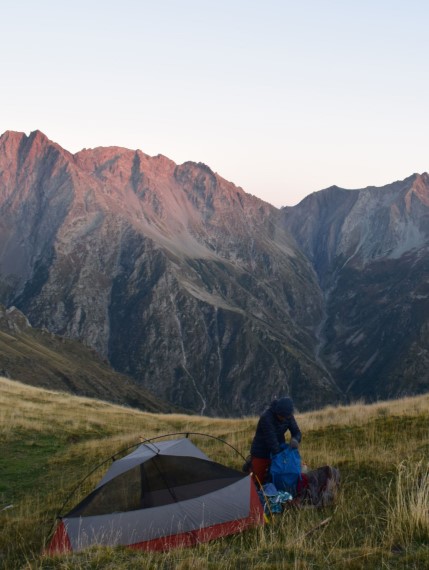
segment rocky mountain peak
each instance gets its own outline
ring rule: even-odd
[[[429,228],[427,223],[429,200],[428,174],[419,175],[413,175],[402,181],[398,181],[382,187],[369,187],[359,190],[348,190],[334,187],[312,194],[295,207],[283,210],[286,226],[295,236],[308,255],[317,265],[317,269],[321,278],[332,270],[332,266],[339,267],[351,263],[361,266],[380,258],[398,258],[407,252],[425,246],[429,236]]]
[[[279,210],[228,182],[203,163],[187,162],[179,166],[162,155],[151,157],[141,151],[116,147],[85,149],[71,156],[37,132],[21,139],[19,146],[8,150],[9,164],[0,170],[0,287],[0,300],[24,311],[35,325],[65,337],[80,339],[110,361],[117,370],[129,374],[164,400],[205,413],[236,414],[258,412],[278,393],[291,391],[304,407],[338,393],[334,382],[312,355],[315,338],[311,323],[321,315],[321,298],[314,271],[282,224]],[[301,383],[301,371],[315,389],[309,393]],[[255,382],[264,375],[263,388]],[[0,164],[4,164],[6,152],[0,154]]]
[[[4,148],[13,147],[20,143],[21,139],[27,135],[24,134],[26,133],[8,130],[0,135],[0,144]]]

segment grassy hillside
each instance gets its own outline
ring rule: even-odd
[[[7,310],[0,303],[0,375],[16,378],[27,384],[47,389],[61,390],[73,394],[97,398],[116,403],[128,405],[151,412],[166,412],[177,411],[174,407],[161,401],[130,378],[115,371],[94,352],[80,342],[55,335],[47,331],[31,327],[26,318],[21,312],[14,308]]]
[[[191,549],[175,550],[168,553],[146,553],[117,549],[94,549],[66,557],[45,558],[40,555],[56,514],[74,487],[94,466],[122,448],[146,437],[177,431],[196,431],[218,436],[236,447],[243,455],[247,454],[257,418],[231,420],[179,415],[156,415],[84,398],[39,389],[0,378],[0,548],[0,566],[7,568],[47,569],[106,568],[220,569],[329,568],[429,568],[429,395],[368,406],[359,405],[326,409],[297,416],[304,435],[300,453],[311,468],[328,464],[340,468],[342,486],[336,507],[289,511],[277,516],[269,525]],[[193,436],[194,441],[213,459],[240,468],[243,460],[215,440]],[[86,493],[104,473],[102,468],[87,481],[81,492]],[[66,509],[83,497],[77,492]],[[329,524],[316,526],[330,516]]]

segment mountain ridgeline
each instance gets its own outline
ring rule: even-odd
[[[425,173],[385,187],[351,191],[334,187],[311,195],[294,208],[277,209],[221,178],[204,164],[189,162],[177,165],[162,155],[151,157],[141,152],[114,147],[85,150],[72,155],[38,131],[29,134],[6,132],[0,138],[0,303],[22,310],[33,326],[85,343],[118,370],[165,402],[204,414],[237,416],[258,413],[275,396],[290,393],[301,410],[358,398],[374,399],[423,392],[429,388],[428,366],[429,354],[429,178]]]

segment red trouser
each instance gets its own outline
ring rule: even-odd
[[[253,475],[256,481],[262,485],[264,484],[266,479],[271,462],[271,460],[267,458],[258,458],[252,456],[251,460],[252,462],[252,469]]]

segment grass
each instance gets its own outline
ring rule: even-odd
[[[424,544],[427,540],[429,528],[429,482],[428,461],[422,460],[416,463],[402,461],[399,465],[396,480],[390,491],[391,498],[387,512],[388,536],[392,548],[400,549],[412,547],[414,542],[420,542]]]
[[[429,568],[429,395],[366,406],[359,403],[349,407],[333,407],[296,416],[304,435],[300,453],[310,468],[328,464],[340,468],[342,480],[341,490],[335,507],[288,511],[275,517],[268,525],[190,549],[179,549],[164,553],[144,553],[121,548],[96,548],[63,557],[43,557],[41,553],[57,513],[76,484],[96,465],[140,438],[180,431],[203,432],[222,438],[246,456],[258,418],[220,419],[181,415],[159,415],[31,387],[10,380],[0,379],[0,507],[0,515],[0,566],[9,569],[124,569],[133,568],[190,569],[286,569]],[[213,439],[193,435],[192,440],[212,458],[240,469],[243,460],[231,450]],[[69,508],[88,492],[102,476],[109,463],[90,477],[65,508]],[[328,517],[329,523],[319,526]]]

